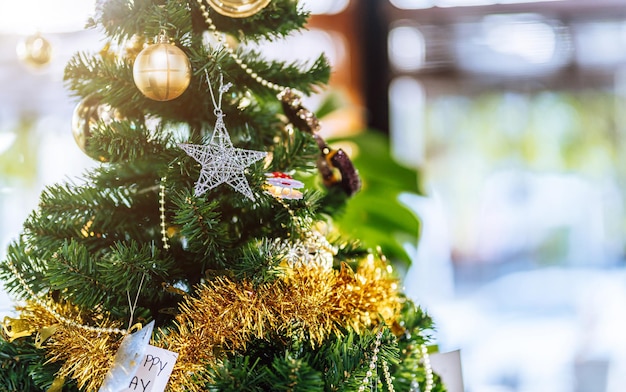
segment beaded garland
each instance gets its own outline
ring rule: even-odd
[[[288,88],[269,81],[258,75],[258,73],[253,70],[237,55],[235,51],[227,42],[223,34],[220,34],[210,15],[207,7],[202,0],[197,0],[198,5],[204,18],[210,32],[215,38],[224,48],[228,54],[243,71],[255,80],[255,81],[263,86],[268,88],[277,92],[281,92]]]
[[[166,177],[163,177],[159,186],[159,201],[160,221],[162,240],[164,249],[169,249],[170,245],[168,241],[166,224],[165,217],[165,196],[166,186],[165,188]]]
[[[358,389],[359,392],[363,392],[367,389],[371,389],[371,379],[373,375],[373,371],[377,368],[378,354],[380,351],[380,347],[383,334],[381,329],[376,335],[376,339],[374,343],[373,354],[369,363],[369,369],[366,373],[366,376],[362,379]],[[434,385],[433,374],[432,368],[430,362],[430,357],[426,345],[421,345],[420,350],[425,371],[425,387],[424,392],[431,392]],[[392,380],[393,381],[388,364],[385,360],[382,360],[382,365],[383,375],[387,386],[388,392],[395,392]],[[411,384],[411,388],[409,392],[419,392],[419,385],[415,379]]]
[[[116,334],[127,335],[130,330],[117,328],[106,328],[84,325],[74,320],[69,319],[62,315],[52,308],[37,296],[34,292],[28,285],[20,273],[9,258],[7,260],[7,264],[11,271],[16,277],[23,289],[28,293],[30,297],[36,304],[45,309],[59,321],[66,325],[88,331],[109,334]]]

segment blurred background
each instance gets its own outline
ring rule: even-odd
[[[326,53],[334,67],[330,92],[341,99],[340,109],[323,119],[324,133],[337,137],[374,129],[390,137],[392,154],[399,163],[418,172],[420,187],[400,198],[421,220],[419,238],[405,244],[413,260],[411,267],[402,270],[407,294],[427,309],[437,322],[436,336],[442,351],[460,349],[465,392],[622,392],[626,384],[626,102],[626,0],[306,0],[302,4],[314,13],[309,30],[284,42],[263,46],[269,57],[307,59]],[[71,132],[72,113],[77,103],[62,86],[63,67],[75,51],[99,52],[103,44],[97,31],[82,29],[94,6],[93,0],[24,0],[0,2],[0,257],[17,234],[45,185],[78,178],[84,169],[97,164],[78,148]],[[11,313],[12,301],[0,291],[0,315]],[[322,93],[308,104],[313,107],[324,98]]]

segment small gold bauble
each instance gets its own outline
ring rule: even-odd
[[[174,45],[164,42],[160,42],[149,46],[142,50],[136,57],[133,68],[133,73],[134,81],[138,89],[148,98],[159,101],[167,101],[172,100],[180,96],[185,91],[189,84],[191,79],[191,65],[189,60],[185,53],[179,48]]]
[[[38,33],[27,37],[17,45],[16,49],[19,59],[27,65],[35,68],[39,68],[46,65],[51,61],[52,55],[52,44],[40,34]]]
[[[87,146],[91,143],[92,131],[99,121],[103,121],[106,125],[114,121],[119,121],[123,119],[118,110],[113,108],[107,104],[102,104],[99,97],[93,95],[89,95],[79,102],[79,104],[75,107],[72,118],[72,133],[75,140],[80,149],[91,158],[104,162],[108,160],[105,156],[94,156],[89,153]]]
[[[217,12],[225,16],[236,18],[242,18],[252,16],[267,6],[271,0],[207,0],[209,5]]]
[[[166,234],[168,238],[172,238],[175,236],[179,235],[180,231],[180,227],[176,226],[171,226],[166,228]]]
[[[124,44],[122,56],[130,60],[134,61],[139,53],[143,50],[146,44],[146,38],[141,35],[134,35]]]

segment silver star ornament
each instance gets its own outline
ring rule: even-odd
[[[202,165],[199,178],[195,185],[195,196],[199,196],[223,183],[227,184],[253,201],[255,201],[254,195],[244,174],[246,168],[256,162],[266,157],[266,152],[242,149],[233,147],[223,120],[223,114],[219,113],[211,139],[207,145],[181,144],[178,146]]]

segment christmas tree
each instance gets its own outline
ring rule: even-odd
[[[77,53],[67,65],[65,75],[67,86],[79,100],[72,125],[78,145],[101,164],[85,173],[83,180],[48,186],[41,195],[39,205],[24,224],[22,235],[10,245],[0,270],[6,286],[20,301],[17,318],[5,317],[0,342],[0,391],[124,391],[128,390],[213,391],[359,391],[368,390],[441,391],[445,389],[430,367],[427,346],[433,321],[401,292],[399,279],[381,250],[369,250],[338,232],[331,222],[362,185],[357,171],[345,151],[331,147],[319,134],[320,124],[301,99],[326,84],[331,70],[323,55],[310,65],[266,60],[252,43],[279,39],[304,27],[309,15],[293,0],[218,1],[214,0],[99,0],[90,28],[100,28],[106,37],[104,48],[95,53]]]

